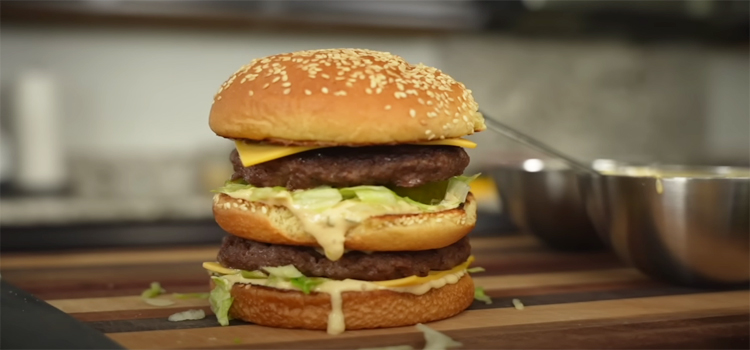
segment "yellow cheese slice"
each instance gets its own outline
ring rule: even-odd
[[[235,144],[243,166],[248,167],[298,153],[304,152],[310,150],[325,147],[307,146],[281,146],[271,145],[251,144],[236,140]],[[414,143],[418,145],[446,145],[467,148],[476,148],[477,145],[473,142],[465,139],[458,138],[454,139],[448,139]]]
[[[429,141],[417,143],[412,143],[418,145],[443,145],[460,147],[465,148],[469,148],[473,149],[477,147],[477,144],[471,141],[465,139],[459,138],[453,139],[448,139]]]
[[[240,273],[240,270],[226,268],[220,265],[219,263],[215,262],[204,262],[202,265],[204,269],[221,274],[226,275],[231,275]]]
[[[236,148],[243,166],[247,167],[262,163],[287,156],[309,150],[315,149],[320,147],[281,146],[270,145],[250,144],[240,141],[235,141]]]
[[[411,276],[399,279],[383,281],[371,282],[384,287],[403,287],[417,285],[426,283],[430,281],[442,278],[447,275],[457,273],[466,269],[474,260],[474,256],[470,256],[467,261],[457,266],[450,270],[440,271],[433,271],[429,272],[428,276],[421,277],[417,276]],[[203,268],[207,270],[221,274],[236,274],[240,272],[240,270],[226,268],[215,262],[203,262]]]
[[[411,276],[399,279],[373,282],[378,285],[386,287],[404,287],[422,284],[445,277],[447,275],[457,273],[468,268],[468,267],[474,260],[474,256],[470,256],[467,261],[457,266],[450,270],[440,271],[430,271],[428,276],[421,277],[417,276]]]

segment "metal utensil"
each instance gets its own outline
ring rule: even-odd
[[[579,178],[588,213],[603,240],[616,252],[619,257],[649,275],[675,283],[694,286],[747,285],[750,279],[750,169],[744,168],[714,167],[689,168],[675,167],[623,167],[614,173],[595,177],[583,175]],[[738,172],[748,174],[744,176],[731,175]],[[669,172],[660,176],[666,168]]]
[[[496,120],[485,115],[485,122],[488,128],[513,140],[555,158],[555,160],[536,160],[540,169],[526,169],[520,166],[506,166],[493,169],[490,173],[500,189],[501,206],[507,209],[513,223],[520,228],[529,231],[551,247],[563,250],[582,250],[601,249],[603,245],[587,215],[577,179],[577,173],[598,175],[597,171],[575,159],[560,152],[551,147]]]
[[[520,143],[560,160],[564,162],[570,167],[576,170],[594,175],[598,175],[599,173],[589,166],[567,155],[562,153],[551,147],[515,129],[488,116],[482,112],[481,112],[485,117],[485,125],[491,130],[506,136]]]

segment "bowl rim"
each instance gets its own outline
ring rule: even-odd
[[[621,166],[611,172],[601,172],[601,176],[612,177],[643,178],[656,179],[664,181],[677,180],[675,181],[696,180],[750,180],[750,167],[726,166],[679,165],[671,164],[653,164],[651,165]],[[682,170],[686,174],[679,174]],[[625,173],[631,171],[635,173]]]

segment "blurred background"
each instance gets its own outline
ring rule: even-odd
[[[485,113],[584,161],[606,158],[623,161],[746,166],[750,163],[749,2],[743,1],[684,0],[664,1],[392,1],[89,1],[5,1],[1,3],[0,74],[0,225],[2,250],[217,242],[224,235],[212,221],[210,191],[229,177],[231,142],[215,136],[208,127],[208,114],[214,92],[237,68],[256,57],[305,49],[351,47],[388,51],[439,68],[469,86]],[[489,131],[469,137],[478,143],[468,173],[487,172],[500,165],[541,156]],[[474,184],[482,205],[477,234],[513,229],[503,215],[494,184],[486,179]]]

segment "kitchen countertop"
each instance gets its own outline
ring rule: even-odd
[[[472,238],[476,266],[483,266],[487,272],[475,275],[475,285],[482,286],[493,300],[491,306],[476,301],[468,310],[453,318],[428,324],[433,328],[446,333],[464,344],[464,349],[539,348],[747,348],[750,341],[750,293],[746,290],[706,290],[675,286],[652,280],[636,271],[623,265],[608,252],[566,253],[549,250],[529,235],[512,234],[500,236]],[[3,279],[31,293],[128,348],[357,348],[408,344],[420,349],[425,344],[421,333],[413,327],[355,331],[332,337],[321,331],[275,329],[233,321],[228,327],[219,327],[212,315],[205,299],[175,299],[176,304],[166,307],[154,307],[142,302],[138,296],[153,281],[159,281],[169,293],[208,292],[208,278],[199,263],[215,259],[217,245],[170,248],[121,248],[66,252],[4,253],[0,259]],[[202,321],[168,322],[167,317],[176,312],[196,308],[203,309],[210,315]],[[526,306],[522,311],[512,307],[512,299],[519,299]]]

